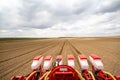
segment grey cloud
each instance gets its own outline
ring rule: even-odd
[[[45,29],[50,27],[52,26],[42,24],[38,26],[32,25],[28,26],[27,24],[27,26],[23,26],[23,27],[30,28],[43,29]]]
[[[83,0],[85,1],[77,1],[79,2],[72,4],[74,5],[68,6],[67,4],[69,3],[67,3],[63,5],[57,5],[57,4],[54,6],[53,6],[50,4],[48,4],[49,8],[48,6],[48,11],[52,13],[54,15],[60,17],[66,17],[75,15],[79,15],[83,13],[87,10],[91,7],[92,7],[91,3],[93,2],[91,1]],[[89,5],[89,8],[88,7]]]
[[[48,15],[49,12],[47,10],[48,5],[43,2],[45,1],[39,0],[40,1],[36,0],[25,0],[27,1],[23,1],[22,5],[24,6],[20,9],[19,14],[20,15],[22,19],[25,23],[24,22],[22,26],[21,24],[21,28],[23,25],[24,27],[33,28],[43,29],[51,27],[53,25],[54,21],[50,21],[49,18],[50,17],[41,16],[41,15],[37,17],[40,18],[36,21],[36,17],[35,19],[37,13],[39,13],[43,11],[46,11]],[[36,25],[34,24],[35,20],[37,23],[38,21],[38,25]],[[49,20],[49,22],[47,21],[42,20],[44,19]],[[45,21],[42,23],[40,23],[40,21]]]
[[[111,4],[106,6],[102,5],[104,6],[101,6],[100,10],[98,12],[106,13],[113,12],[120,11],[120,0],[114,0],[110,2],[112,3]]]
[[[24,0],[26,1],[23,0],[21,4],[22,4],[22,8],[20,8],[19,13],[19,14],[22,18],[23,20],[30,21],[34,18],[35,13],[37,13],[39,11],[37,10],[39,7],[38,3],[33,1],[34,0]],[[37,0],[35,0],[35,1],[36,1]]]
[[[37,0],[21,0],[21,3],[19,3],[23,6],[18,8],[17,9],[19,10],[17,14],[17,15],[21,16],[19,17],[19,21],[20,25],[16,24],[16,26],[21,27],[26,27],[31,28],[29,27],[41,29],[45,28],[49,28],[56,24],[64,22],[68,23],[71,22],[71,23],[78,19],[80,18],[78,17],[82,18],[80,17],[82,16],[78,16],[82,13],[84,13],[84,11],[88,9],[88,6],[90,6],[90,1],[89,3],[85,3],[87,2],[87,0],[79,2],[78,3],[73,5],[72,9],[68,6],[65,5],[59,6],[57,4],[53,4],[55,5],[55,7],[52,5],[47,3],[47,1]],[[35,15],[40,12],[43,12],[41,11],[45,11],[50,14],[50,18],[42,16],[40,16],[38,16],[39,20],[37,20],[39,24],[39,25],[36,26],[32,21],[33,19],[35,22]],[[46,18],[47,20],[50,19],[49,21],[46,22],[45,20],[44,23],[40,23],[39,21],[44,21],[42,20],[43,19]],[[9,25],[8,26],[11,24],[9,23],[8,23]],[[9,15],[8,19],[10,17]],[[43,18],[41,20],[41,17]],[[3,23],[5,26],[4,22]],[[10,11],[6,11],[8,12]],[[10,13],[6,13],[8,14]],[[13,14],[12,16],[14,16]]]
[[[112,24],[108,27],[104,29],[107,30],[112,31],[119,30],[120,30],[120,25]],[[106,24],[106,26],[107,26],[107,25]]]

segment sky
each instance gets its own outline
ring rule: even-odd
[[[3,37],[85,37],[104,36],[120,36],[120,0],[0,0],[0,35],[1,39]]]

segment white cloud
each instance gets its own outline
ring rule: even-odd
[[[118,17],[120,13],[120,7],[119,9],[120,3],[120,1],[118,0],[90,0],[92,1],[86,0],[63,0],[65,1],[57,0],[11,0],[1,0],[0,3],[0,37],[54,37],[81,36],[113,36],[120,35],[120,17]]]
[[[6,30],[0,30],[1,33],[6,33],[8,31]]]

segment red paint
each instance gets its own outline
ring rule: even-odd
[[[68,55],[68,60],[74,60],[74,56],[72,55]]]
[[[57,59],[61,59],[62,61],[62,55],[59,55],[55,58]]]
[[[85,55],[82,54],[77,56],[81,59],[87,59]]]
[[[49,60],[53,57],[51,55],[49,56],[47,56],[43,59],[45,60]]]
[[[96,60],[99,59],[97,60],[102,59],[100,57],[94,54],[89,55],[95,60]]]
[[[32,60],[38,60],[43,56],[41,55],[37,56]]]
[[[66,65],[62,65],[55,67],[51,72],[49,75],[49,80],[78,80],[78,75],[76,71],[71,67]],[[63,69],[63,71],[61,70],[59,69]]]

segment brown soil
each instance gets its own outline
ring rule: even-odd
[[[23,40],[15,41],[15,40],[11,42],[12,41],[0,41],[0,78],[3,80],[9,80],[10,78],[11,77],[17,75],[23,75],[27,74],[31,72],[31,68],[30,68],[32,61],[33,58],[38,55],[43,55],[44,57],[48,55],[52,55],[53,57],[53,63],[55,62],[55,58],[56,56],[61,54],[63,57],[63,64],[67,64],[67,55],[69,54],[73,54],[75,58],[75,68],[79,70],[80,70],[80,65],[78,61],[77,56],[79,54],[84,54],[88,57],[91,54],[95,54],[101,57],[104,64],[104,70],[105,70],[115,75],[120,75],[120,61],[119,63],[120,55],[120,37],[101,37],[97,38],[62,38],[54,39],[30,40]],[[90,71],[91,69],[91,65],[89,62],[90,66]]]

